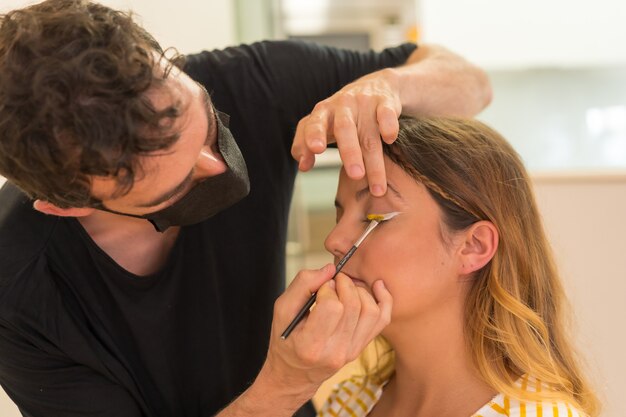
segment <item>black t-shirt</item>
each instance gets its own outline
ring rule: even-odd
[[[241,393],[254,379],[266,356],[274,300],[283,291],[287,216],[297,166],[289,154],[296,123],[320,101],[359,76],[384,67],[402,64],[416,46],[407,44],[378,53],[359,53],[287,41],[254,44],[188,56],[185,71],[209,90],[216,108],[231,115],[230,127],[247,163],[252,191],[244,200],[201,224],[183,227],[164,267],[152,276],[138,277],[123,269],[95,244],[76,219],[47,216],[33,210],[31,201],[15,187],[7,183],[0,191],[0,383],[25,416],[40,417],[69,416],[212,416]]]

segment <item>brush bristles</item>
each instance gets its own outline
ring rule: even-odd
[[[399,212],[389,212],[391,213],[379,214],[368,214],[367,217],[368,220],[373,221],[381,222],[389,220],[401,213]]]

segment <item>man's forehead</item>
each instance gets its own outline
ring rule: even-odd
[[[156,110],[162,110],[178,103],[188,102],[193,96],[193,82],[188,83],[182,75],[174,76],[174,74],[170,74],[167,78],[154,81],[149,89],[145,92],[145,96],[152,104]]]

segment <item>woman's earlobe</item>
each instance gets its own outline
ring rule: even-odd
[[[460,252],[461,257],[460,274],[469,274],[479,270],[489,263],[495,254],[497,250],[499,239],[499,235],[495,226],[490,221],[479,221],[471,226],[464,234],[464,239],[463,246]]]
[[[90,207],[72,208],[61,208],[47,201],[39,200],[35,200],[33,204],[34,209],[45,214],[57,216],[62,217],[83,217],[91,214],[96,210]]]

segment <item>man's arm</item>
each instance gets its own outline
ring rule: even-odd
[[[262,370],[252,385],[226,408],[215,417],[292,417],[300,407],[315,394],[316,389],[311,390],[304,387],[286,387],[279,381],[275,381],[271,375],[267,375],[266,371]]]
[[[403,114],[414,116],[450,116],[473,117],[485,108],[492,101],[492,91],[490,82],[486,73],[481,69],[463,58],[440,46],[434,45],[424,45],[415,50],[411,55],[404,66],[390,69],[390,72],[396,72],[401,105]]]
[[[433,45],[423,45],[413,52],[404,65],[373,72],[347,85],[330,97],[318,103],[310,114],[301,120],[298,126],[292,148],[292,155],[299,163],[300,170],[307,171],[313,167],[316,154],[323,153],[328,143],[336,142],[347,173],[352,179],[362,178],[366,173],[372,194],[379,196],[386,192],[386,183],[382,152],[381,138],[387,143],[392,143],[398,135],[398,119],[401,114],[416,116],[451,116],[472,117],[488,105],[492,96],[491,85],[485,72],[461,57],[442,47]]]

